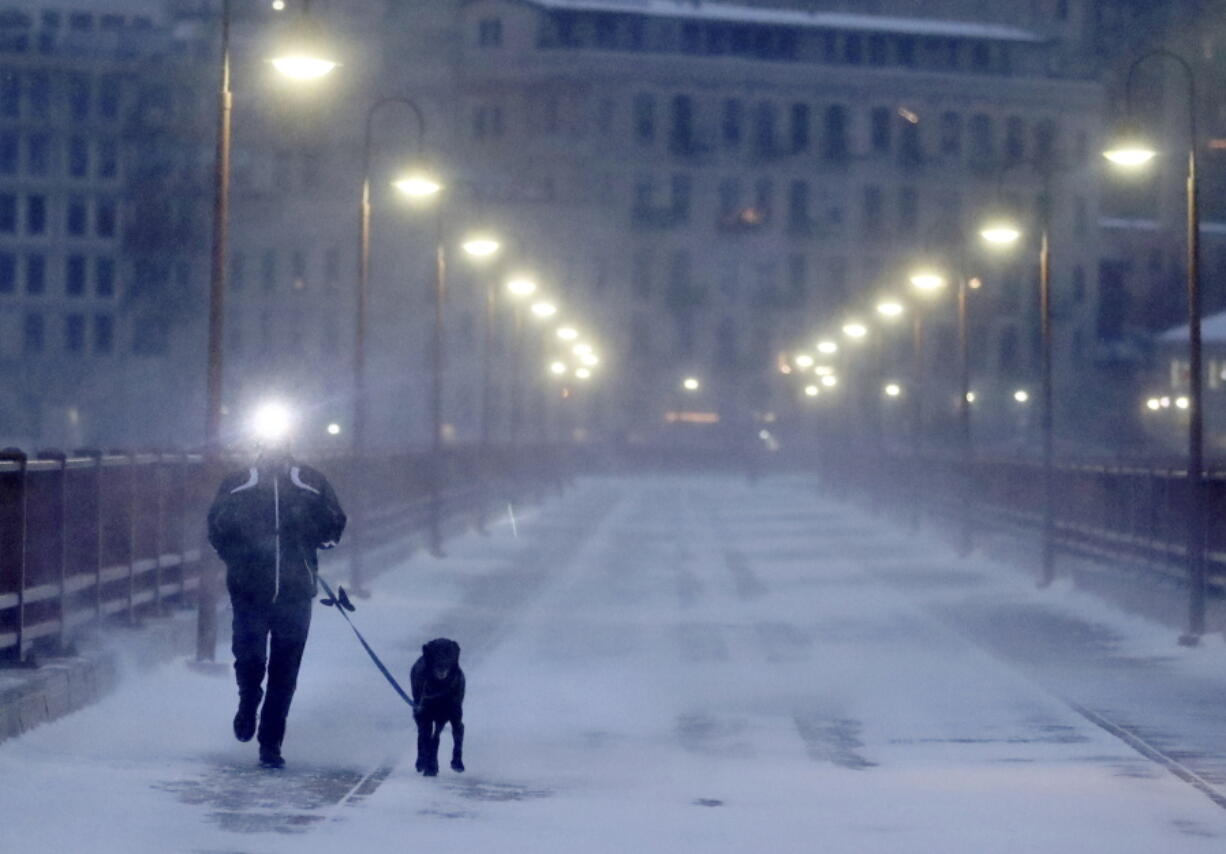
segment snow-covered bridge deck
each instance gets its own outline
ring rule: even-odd
[[[496,851],[500,852],[793,851],[1221,851],[1226,829],[1226,648],[1216,636],[1198,650],[1177,647],[1171,631],[1125,616],[1066,586],[1038,592],[1026,576],[982,559],[959,560],[940,542],[915,537],[837,503],[800,478],[770,478],[753,487],[732,478],[590,480],[525,518],[452,543],[444,561],[419,555],[378,577],[353,618],[395,672],[405,676],[422,642],[442,634],[460,641],[468,680],[466,774],[424,779],[413,772],[413,721],[336,615],[318,608],[285,743],[286,772],[257,771],[254,748],[229,736],[234,693],[228,672],[204,675],[179,663],[126,682],[104,702],[0,746],[0,822],[4,851],[173,852]]]

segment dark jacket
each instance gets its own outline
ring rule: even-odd
[[[227,566],[226,583],[231,597],[257,603],[307,600],[316,596],[317,549],[336,546],[347,521],[330,484],[320,472],[285,457],[275,461],[263,461],[246,470],[232,473],[223,480],[208,515],[208,540]]]

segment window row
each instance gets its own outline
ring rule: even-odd
[[[95,314],[91,317],[81,313],[70,313],[63,316],[60,332],[60,351],[83,355],[88,351],[96,355],[106,355],[114,352],[115,324],[113,316],[109,314]],[[38,312],[29,312],[24,315],[22,332],[23,350],[26,354],[40,354],[48,351],[54,346],[49,339],[48,316]]]
[[[64,201],[64,234],[68,237],[113,239],[117,236],[118,224],[118,205],[114,198],[100,197],[90,200],[85,197],[71,196]],[[24,203],[15,193],[0,193],[0,234],[44,235],[48,233],[51,203],[45,194],[29,194],[24,197]]]
[[[117,283],[115,259],[100,255],[91,259],[86,256],[73,254],[64,258],[63,294],[70,297],[85,297],[90,291],[90,268],[92,267],[92,294],[100,298],[109,298],[115,296]],[[33,252],[24,256],[19,274],[19,258],[14,252],[0,251],[0,295],[17,293],[20,280],[27,295],[40,296],[48,293],[49,281],[48,257]]]
[[[229,265],[229,285],[232,290],[241,291],[247,288],[250,279],[255,280],[262,291],[271,292],[279,290],[288,273],[288,282],[291,290],[298,291],[306,290],[312,278],[311,250],[296,249],[280,254],[277,249],[267,248],[258,252],[236,250],[231,253]],[[329,247],[322,251],[322,269],[318,271],[322,276],[322,283],[327,286],[335,286],[341,279],[341,251],[336,247]]]
[[[80,72],[55,72],[44,70],[20,70],[0,67],[0,118],[21,118],[48,119],[63,115],[74,121],[83,121],[95,117],[110,121],[119,120],[121,109],[121,77],[114,73],[96,75]]]
[[[254,315],[244,313],[231,315],[227,324],[226,347],[232,355],[239,356],[246,354],[264,357],[280,354],[301,355],[312,353],[334,356],[340,352],[340,331],[335,311],[312,317],[296,307],[275,309],[264,309]]]
[[[77,179],[115,179],[119,171],[119,144],[115,138],[95,138],[79,135],[70,136],[62,142],[63,162],[62,167],[56,167],[61,149],[61,141],[48,133],[36,132],[22,135],[12,130],[0,130],[0,175],[47,176],[60,173]]]
[[[606,12],[558,11],[543,17],[537,38],[537,47],[679,54],[714,57],[734,57],[767,61],[800,62],[854,66],[893,67],[931,71],[1009,74],[1013,66],[1012,46],[996,41],[938,35],[924,36],[902,33],[858,32],[749,22],[699,21]],[[488,19],[478,22],[477,42],[480,47],[501,46],[501,30]]]

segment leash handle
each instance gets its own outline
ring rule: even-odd
[[[400,697],[405,702],[416,711],[416,706],[374,651],[354,624],[345,609],[340,607],[339,600],[327,583],[321,576],[317,576],[320,583],[326,593],[336,604],[336,610],[342,615],[369,656],[381,673]]]

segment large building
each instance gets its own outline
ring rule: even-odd
[[[1019,206],[1032,227],[1039,208],[1051,211],[1060,395],[1087,404],[1097,307],[1098,221],[1095,159],[1104,99],[1085,51],[1096,35],[1093,4],[1068,0],[1023,4],[963,2],[679,2],[675,0],[315,0],[311,8],[345,63],[319,86],[299,91],[274,81],[264,60],[268,38],[301,9],[299,3],[242,5],[235,24],[233,200],[227,317],[226,398],[232,431],[257,397],[276,394],[300,402],[313,431],[332,421],[348,426],[351,407],[358,200],[366,115],[380,97],[409,97],[425,112],[425,147],[448,185],[444,214],[402,205],[386,187],[398,164],[422,152],[410,112],[391,103],[372,122],[374,217],[369,341],[372,443],[389,447],[426,441],[428,434],[430,292],[436,223],[448,247],[446,433],[460,441],[478,436],[484,288],[516,272],[531,272],[571,321],[598,339],[604,358],[594,384],[527,400],[529,408],[554,407],[554,418],[620,437],[652,437],[677,409],[711,411],[738,428],[771,411],[782,417],[804,403],[777,370],[779,354],[807,344],[888,290],[904,295],[907,270],[922,257],[981,279],[973,307],[976,400],[985,437],[1013,418],[1011,391],[1036,380],[1036,247],[1033,230],[1010,258],[990,258],[974,237],[979,216],[1003,201]],[[175,0],[163,20],[167,67],[141,77],[153,106],[169,98],[161,147],[138,155],[119,216],[132,218],[117,288],[156,296],[121,313],[113,347],[158,355],[133,362],[137,374],[105,371],[114,386],[52,382],[85,425],[75,437],[37,429],[39,442],[132,442],[92,409],[137,410],[146,379],[172,385],[146,441],[196,443],[203,423],[204,321],[218,2]],[[929,309],[932,423],[953,412],[953,313],[949,297]],[[499,431],[505,435],[510,389],[508,311],[500,307],[495,384]],[[471,265],[454,246],[463,233],[479,227],[500,234],[504,253],[484,266]],[[689,374],[703,379],[700,393],[683,398],[678,382]],[[533,380],[552,353],[534,344]],[[531,341],[548,341],[545,328],[530,327]],[[94,408],[83,389],[96,388],[103,398]]]

